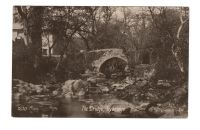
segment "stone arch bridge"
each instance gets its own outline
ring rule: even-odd
[[[131,65],[131,62],[133,62],[133,65],[143,65],[141,64],[148,65],[153,65],[157,60],[157,54],[156,50],[152,49],[153,48],[142,49],[135,51],[127,52],[127,57],[124,53],[122,49],[112,48],[110,49],[104,49],[89,51],[84,53],[85,57],[86,69],[88,69],[93,72],[99,72],[103,73],[107,76],[110,77],[110,75],[120,72],[123,72],[128,64]]]
[[[118,49],[114,48],[115,49],[103,49],[97,50],[86,52],[85,56],[87,63],[88,69],[94,72],[101,72],[101,67],[105,65],[105,63],[113,61],[117,61],[118,62],[114,62],[115,66],[120,62],[124,65],[128,64],[128,60],[125,54],[124,54],[122,49]]]

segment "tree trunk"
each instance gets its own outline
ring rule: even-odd
[[[28,33],[29,32],[28,28],[29,30],[28,25],[28,18],[26,14],[26,12],[25,14],[22,10],[22,7],[20,6],[18,6],[16,7],[20,16],[21,16],[23,28],[24,35],[24,39],[23,37],[26,46],[29,46],[29,40],[30,40],[28,36],[29,36]]]
[[[183,63],[182,55],[182,51],[181,47],[174,44],[173,44],[172,48],[172,52],[178,64],[179,68],[182,73],[186,72],[185,71]]]
[[[67,44],[64,44],[64,47],[62,51],[61,50],[60,58],[56,66],[55,70],[58,71],[61,64],[63,60],[65,52],[66,52],[68,47],[70,43],[70,39],[69,41],[68,39]],[[64,41],[65,41],[65,40],[64,39]]]
[[[184,79],[185,79],[186,69],[187,71],[186,66],[185,64],[184,66],[184,58],[188,58],[186,57],[184,57],[184,52],[183,48],[184,44],[185,44],[183,40],[180,39],[180,34],[184,24],[185,24],[188,19],[183,20],[182,11],[181,11],[179,16],[180,20],[180,25],[177,31],[176,39],[174,40],[172,41],[174,41],[172,45],[172,53],[174,56],[177,62],[180,69],[180,70],[183,74]],[[188,64],[187,62],[186,64]]]
[[[30,22],[30,30],[29,28],[31,42],[30,43],[30,49],[32,58],[33,66],[35,69],[39,66],[41,57],[42,55],[42,35],[41,37],[42,31],[42,25],[43,9],[44,11],[43,7],[33,7],[32,10],[32,14],[31,12],[29,20]],[[27,36],[29,37],[28,34]]]

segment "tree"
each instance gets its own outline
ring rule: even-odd
[[[29,48],[31,61],[33,65],[34,68],[37,68],[39,65],[42,52],[42,41],[41,36],[42,32],[42,28],[43,20],[42,22],[44,7],[39,6],[31,7],[20,6],[16,6],[16,7],[18,11],[18,15],[19,13],[23,26],[23,28],[25,36],[25,40]]]
[[[180,11],[179,16],[180,20],[180,24],[177,31],[176,37],[173,41],[172,48],[172,52],[178,63],[180,70],[183,74],[183,75],[188,75],[188,56],[187,54],[184,54],[186,50],[186,53],[187,53],[189,52],[185,49],[188,49],[188,41],[189,43],[188,39],[184,39],[179,36],[181,36],[181,32],[185,23],[188,22],[188,8],[181,8]],[[185,79],[186,77],[184,76],[184,80],[187,80]],[[186,62],[185,60],[186,58]],[[187,36],[188,38],[188,35]]]
[[[152,18],[152,22],[153,26],[157,31],[157,34],[159,34],[161,46],[165,51],[161,51],[159,54],[163,56],[160,56],[160,59],[166,59],[166,54],[168,55],[172,55],[176,61],[177,64],[180,72],[183,73],[180,75],[184,78],[181,79],[182,84],[186,79],[187,81],[188,57],[188,8],[177,8],[169,9],[166,7],[149,7],[149,11]],[[182,35],[180,35],[181,33],[182,31]],[[165,54],[163,53],[161,52],[165,52]]]
[[[96,18],[98,10],[99,7],[62,7],[64,6],[57,7],[53,6],[55,7],[46,7],[45,19],[44,23],[46,28],[44,31],[46,31],[49,33],[53,34],[54,38],[53,37],[54,41],[53,44],[50,48],[50,49],[55,46],[61,46],[60,54],[60,58],[58,63],[56,67],[56,70],[58,70],[62,63],[64,58],[64,55],[66,55],[73,52],[74,48],[72,48],[74,41],[76,41],[81,38],[85,44],[87,50],[89,50],[92,48],[90,44],[94,44],[92,42],[92,38],[96,37]]]
[[[95,39],[97,30],[97,15],[100,8],[101,7],[96,7],[97,6],[93,7],[84,7],[84,8],[86,12],[86,14],[88,14],[86,18],[88,19],[87,23],[85,23],[85,24],[78,32],[79,35],[83,40],[86,46],[87,51],[88,50],[91,50],[92,49],[90,44],[93,44],[90,42],[94,42],[91,40]]]

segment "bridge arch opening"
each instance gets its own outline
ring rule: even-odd
[[[127,65],[127,61],[121,58],[117,57],[114,57],[110,58],[106,60],[100,65],[99,72],[100,72],[106,75],[106,78],[111,78],[111,76],[112,74],[121,73],[123,74],[126,66]]]

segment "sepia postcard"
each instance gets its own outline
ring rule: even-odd
[[[175,6],[13,6],[12,55],[12,117],[67,117],[102,118],[188,118],[188,75],[189,45],[189,7]]]

